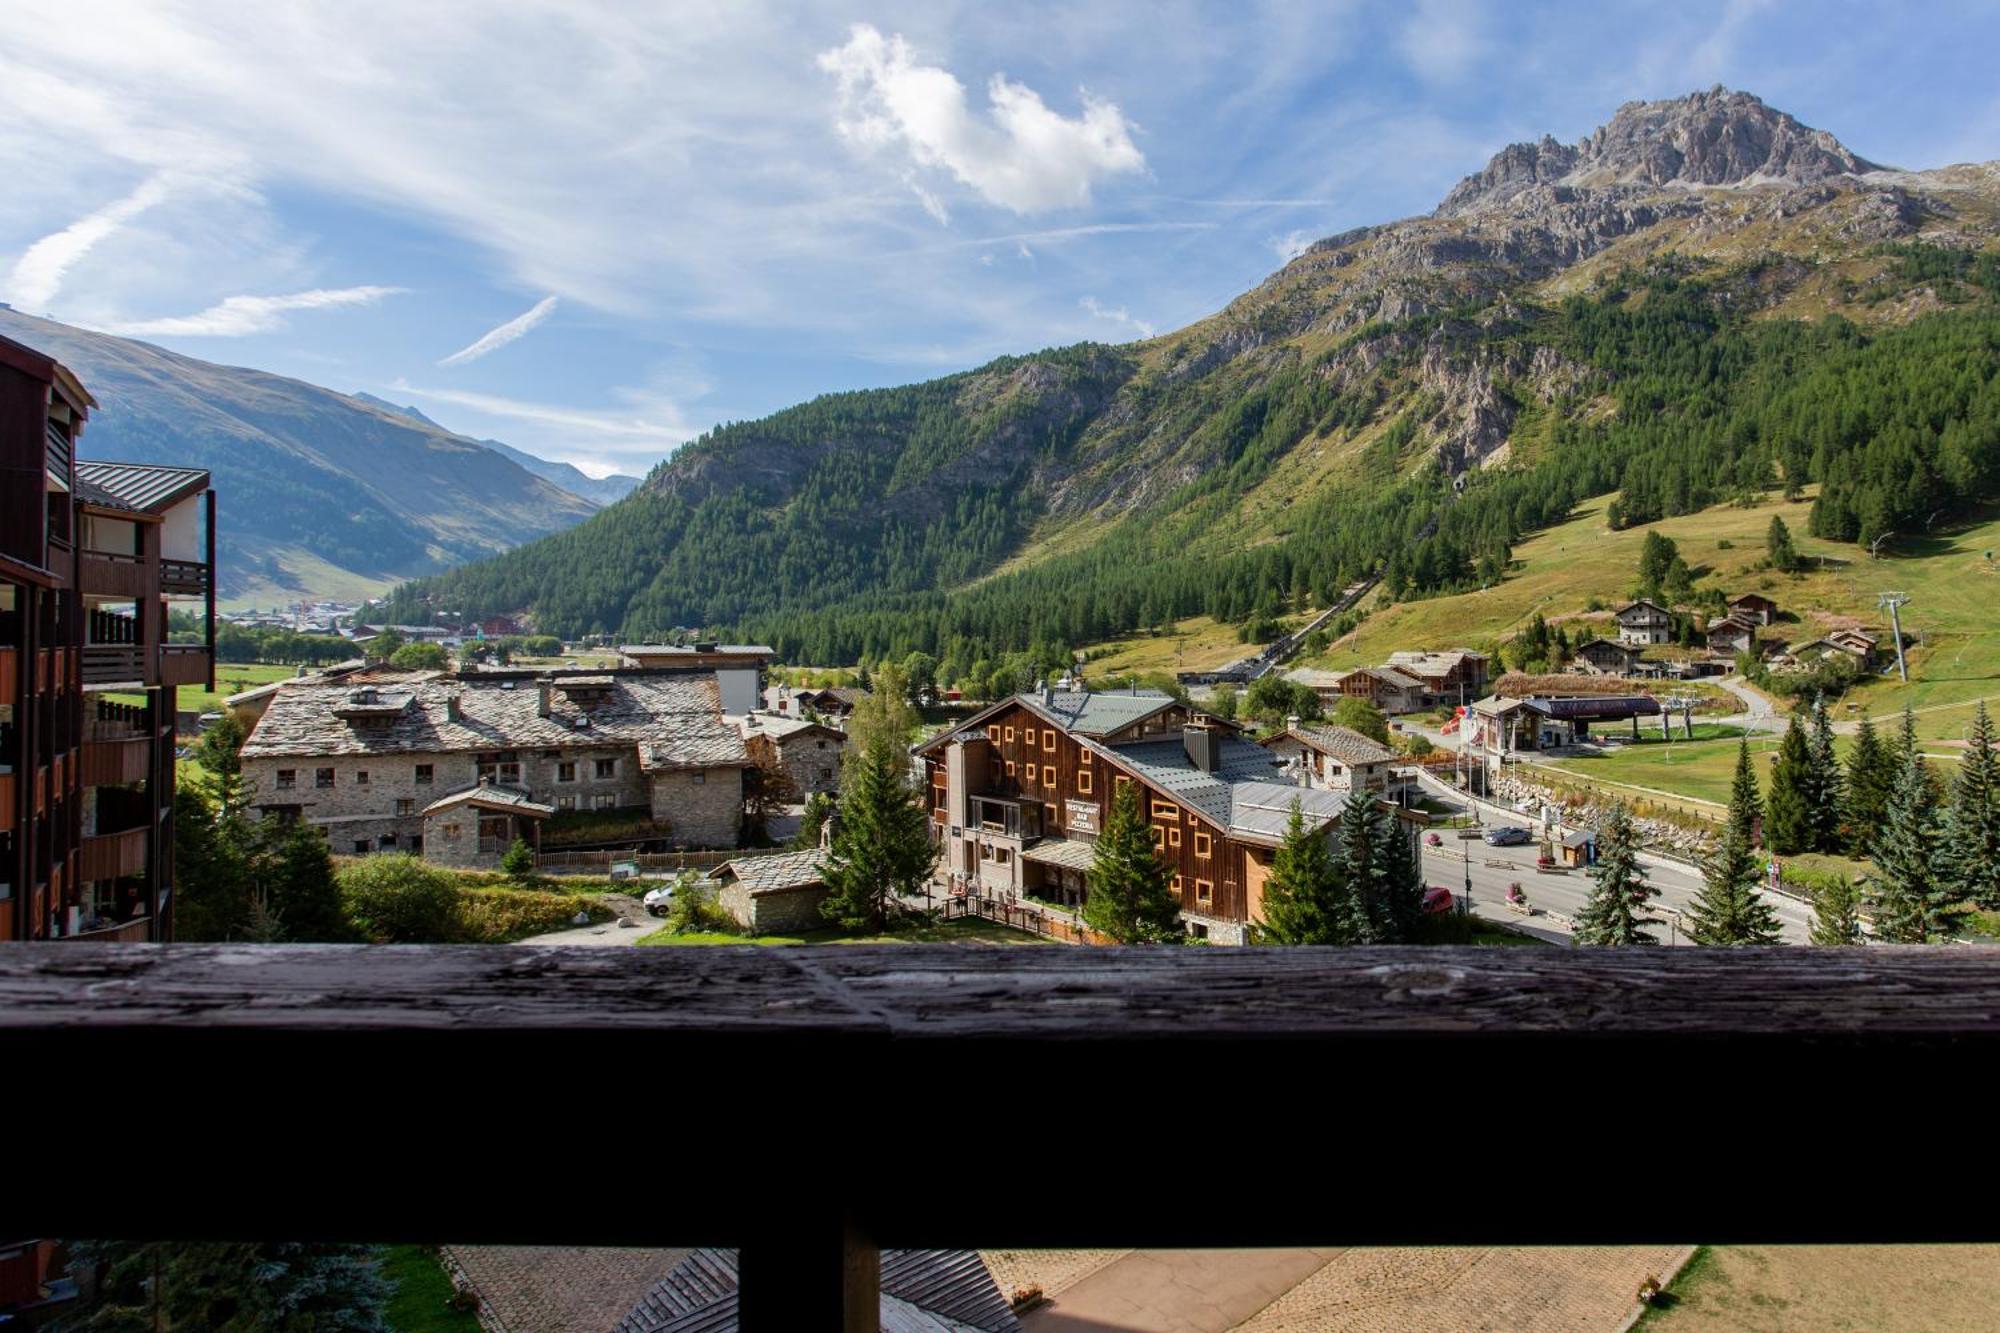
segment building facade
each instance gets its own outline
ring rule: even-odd
[[[925,769],[934,835],[941,844],[940,881],[948,893],[1041,898],[1069,907],[1082,904],[1084,879],[1112,799],[1123,786],[1134,785],[1189,933],[1220,943],[1242,943],[1251,924],[1261,919],[1263,888],[1295,800],[1312,828],[1325,835],[1338,819],[1341,797],[1286,780],[1272,751],[1241,738],[1231,724],[1195,713],[1166,694],[1150,691],[1078,693],[1043,692],[1005,699],[917,749]]]
[[[1345,726],[1305,724],[1291,718],[1286,729],[1258,742],[1278,758],[1285,773],[1303,775],[1308,786],[1346,797],[1356,789],[1395,802],[1407,782],[1396,767],[1399,757],[1394,751]]]
[[[1671,611],[1649,600],[1641,599],[1618,609],[1614,614],[1619,626],[1620,641],[1630,645],[1648,646],[1671,643],[1673,639],[1674,617]]]
[[[433,846],[426,813],[442,800],[486,785],[518,796],[557,815],[590,811],[649,814],[674,842],[691,848],[736,845],[744,809],[744,770],[752,763],[738,726],[723,717],[715,671],[623,669],[609,672],[355,673],[335,682],[289,681],[273,696],[242,749],[245,800],[255,809],[284,818],[302,818],[322,829],[337,854],[400,849],[449,860],[448,849]]]
[[[214,608],[214,496],[203,470],[81,460],[77,446],[94,402],[77,378],[53,359],[0,337],[0,939],[162,940],[171,937],[176,689],[212,683]],[[167,613],[176,605],[206,614],[201,643],[170,642]]]

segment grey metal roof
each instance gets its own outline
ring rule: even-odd
[[[1015,696],[1016,701],[1052,719],[1066,730],[1081,736],[1105,736],[1123,729],[1177,703],[1175,698],[1161,691],[1146,689],[1130,691],[1026,693]]]
[[[1018,1333],[1020,1325],[978,1252],[966,1250],[885,1250],[880,1255],[881,1326],[885,1333]],[[736,1333],[739,1277],[735,1250],[707,1249],[694,1251],[659,1282],[616,1327],[613,1333]]]
[[[1619,695],[1614,696],[1532,697],[1526,701],[1529,708],[1546,716],[1569,720],[1616,720],[1639,716],[1656,716],[1662,711],[1658,699],[1648,695]]]
[[[1322,824],[1338,817],[1343,798],[1334,793],[1304,788],[1282,781],[1276,756],[1262,745],[1231,736],[1222,738],[1215,773],[1202,772],[1189,757],[1180,737],[1107,747],[1106,752],[1151,784],[1235,835],[1274,839],[1283,834],[1293,800],[1298,800],[1309,824]]]
[[[172,504],[208,489],[210,476],[207,470],[149,464],[101,462],[78,460],[75,468],[79,481],[110,495],[122,506],[149,513],[159,513]]]

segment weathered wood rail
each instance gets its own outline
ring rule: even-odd
[[[563,950],[496,947],[176,946],[0,945],[0,1068],[35,1107],[36,1149],[16,1133],[0,1187],[0,1230],[42,1235],[222,1235],[744,1247],[744,1328],[867,1327],[832,1310],[871,1309],[869,1247],[1995,1239],[2000,1220],[1951,1207],[1933,1158],[1912,1150],[1904,1170],[1891,1141],[1919,1128],[1984,1122],[1977,1086],[2000,1054],[2000,948],[1660,950],[865,947]],[[687,1145],[654,1163],[613,1170],[587,1126]],[[2000,1178],[1990,1152],[1952,1153],[1949,1197],[1983,1201]],[[123,1148],[155,1145],[143,1185]],[[1011,1166],[1011,1143],[1034,1144],[1038,1171]]]

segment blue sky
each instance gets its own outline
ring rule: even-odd
[[[1127,340],[1191,323],[1263,279],[1305,240],[1422,211],[1508,141],[1582,137],[1628,99],[1667,97],[1719,82],[1754,92],[1875,160],[1912,168],[2000,158],[2000,9],[1988,4],[1688,3],[1675,4],[1271,3],[757,4],[433,3],[66,0],[0,43],[0,297],[25,311],[416,405],[446,425],[586,467],[639,472],[711,424],[753,417],[824,391],[905,382],[1055,343]]]

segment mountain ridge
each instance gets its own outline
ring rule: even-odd
[[[564,490],[599,507],[622,498],[641,483],[641,478],[616,472],[595,479],[572,464],[546,459],[492,438],[474,438],[473,442],[489,449]],[[401,414],[440,430],[449,431],[413,405],[399,404],[358,389],[348,396],[373,407]]]

